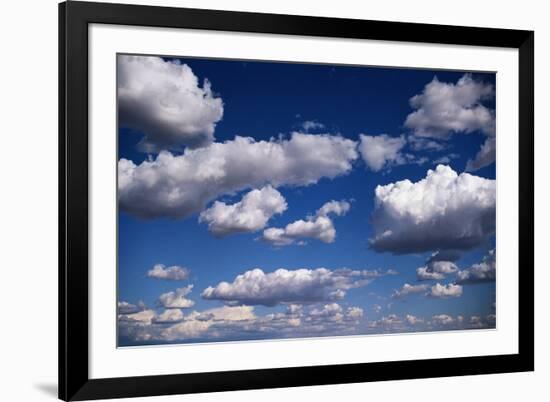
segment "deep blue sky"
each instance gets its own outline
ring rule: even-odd
[[[313,213],[326,202],[332,200],[353,199],[351,210],[343,217],[333,218],[337,236],[335,243],[327,244],[312,240],[305,246],[275,248],[256,240],[260,233],[245,233],[219,239],[208,233],[206,224],[199,224],[197,215],[184,219],[139,219],[121,211],[118,220],[118,299],[134,303],[141,301],[153,308],[159,295],[190,283],[194,284],[194,291],[188,296],[197,303],[192,309],[199,311],[222,305],[219,301],[202,300],[199,292],[222,281],[232,282],[237,275],[258,266],[267,272],[283,267],[288,269],[309,268],[395,269],[400,275],[379,278],[366,287],[350,290],[341,304],[363,308],[367,320],[372,321],[391,314],[429,317],[439,314],[484,316],[493,312],[491,306],[495,299],[495,282],[465,286],[463,297],[437,300],[418,295],[401,300],[391,300],[391,292],[406,283],[417,284],[415,269],[424,264],[430,253],[397,255],[377,252],[369,248],[368,239],[374,234],[370,223],[376,186],[406,179],[415,182],[425,177],[427,169],[434,168],[433,160],[451,153],[459,155],[448,164],[457,172],[463,172],[467,161],[475,156],[486,136],[476,132],[466,135],[454,135],[447,143],[448,149],[436,152],[418,151],[415,156],[427,156],[430,161],[422,165],[408,164],[377,172],[370,171],[359,158],[350,174],[332,180],[321,179],[316,186],[279,188],[290,208],[283,214],[274,216],[269,222],[270,227],[280,227]],[[208,60],[181,57],[180,62],[188,65],[201,82],[206,78],[211,82],[213,91],[224,100],[224,118],[216,125],[215,136],[217,142],[231,140],[237,135],[265,140],[299,130],[303,121],[316,121],[326,125],[322,132],[335,133],[357,141],[359,134],[400,136],[412,132],[403,126],[407,115],[412,112],[409,100],[436,76],[443,82],[456,83],[465,73],[458,72],[406,69],[242,61]],[[137,165],[149,156],[135,149],[144,134],[121,127],[119,131],[119,158],[132,159]],[[146,277],[147,271],[158,263],[188,267],[191,272],[190,280],[182,282],[152,280]],[[456,264],[462,269],[480,261],[494,242],[494,237],[491,244],[465,253]],[[495,163],[474,172],[478,176],[495,179]],[[475,73],[473,79],[495,85],[495,75]],[[285,310],[282,306],[272,308],[257,306],[254,311],[259,314]],[[225,202],[238,202],[246,191],[232,196],[223,196]],[[378,314],[372,309],[375,303],[384,307]],[[494,110],[494,101],[490,100],[484,104]]]

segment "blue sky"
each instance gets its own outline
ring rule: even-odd
[[[119,56],[119,207],[118,248],[119,345],[175,343],[476,328],[494,328],[495,314],[494,248],[495,174],[494,152],[495,74],[427,70],[183,58],[179,59]],[[330,172],[323,175],[324,161],[313,160],[307,167],[299,167],[299,158],[285,172],[321,171],[313,180],[286,183],[282,177],[271,178],[270,171],[277,162],[268,158],[257,166],[258,172],[244,172],[255,179],[227,178],[239,186],[208,184],[206,198],[197,195],[200,206],[178,199],[178,194],[195,191],[175,161],[164,170],[154,165],[161,154],[176,158],[200,152],[206,167],[209,162],[207,149],[239,137],[251,137],[254,143],[292,143],[294,133],[316,140],[326,137],[328,150],[341,158],[342,140],[348,140],[342,168],[330,167]],[[305,300],[262,288],[272,299],[247,305],[233,280],[239,275],[258,267],[266,275],[280,268],[313,270],[323,267],[331,272],[344,268],[360,272],[377,270],[379,277],[361,283],[346,275],[343,286],[337,284],[327,289],[345,294],[308,299],[314,290],[303,288]],[[226,208],[239,202],[250,192],[270,186],[287,205],[282,212],[266,213],[267,221],[244,229],[230,224],[222,236],[209,231],[208,221],[216,227],[219,217],[201,221],[198,216],[218,201]],[[406,196],[375,200],[376,187],[407,180],[415,184],[426,178],[429,169],[434,170],[440,161],[448,170],[436,173],[457,172],[445,189],[450,195],[423,195],[437,201],[432,209],[426,204],[408,205]],[[265,229],[282,227],[301,220],[300,225],[314,224],[319,208],[331,200],[347,204],[347,212],[326,214],[336,234],[328,240],[309,234],[285,234],[292,244],[283,245],[265,240]],[[431,280],[419,280],[418,268],[427,266],[430,274],[439,268],[426,263],[433,253],[452,251],[454,238],[459,255],[444,259],[450,269]],[[193,284],[193,288],[181,298],[193,301],[193,306],[165,309],[158,297]],[[183,273],[180,280],[157,279],[147,273],[158,263]],[[133,173],[140,166],[144,177],[121,179],[121,163],[127,163]],[[398,297],[404,284],[416,286],[416,292]],[[372,241],[385,230],[390,232],[388,243]],[[168,324],[158,317],[166,310],[172,314]],[[236,286],[228,290],[216,287],[223,281]],[[232,318],[237,309],[246,306],[243,317]],[[446,287],[443,295],[432,289],[437,283]],[[395,208],[402,208],[403,222],[395,216]],[[204,289],[214,288],[213,297],[205,297]],[[461,180],[465,170],[475,178]],[[216,308],[213,316],[199,315]],[[192,107],[192,113],[173,113]],[[314,143],[307,156],[318,151]],[[435,188],[417,188],[427,194]],[[276,324],[272,314],[281,314]],[[292,304],[300,312],[290,312]]]

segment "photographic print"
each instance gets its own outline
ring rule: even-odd
[[[118,347],[130,346],[375,335],[419,332],[489,330],[496,328],[496,78],[493,72],[435,70],[426,69],[121,54],[117,56],[118,159],[117,168],[118,227],[117,318]]]

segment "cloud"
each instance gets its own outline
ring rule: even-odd
[[[138,165],[131,161],[123,158],[118,161],[118,188],[119,206],[124,212],[143,218],[184,218],[203,210],[207,203],[225,194],[233,194],[239,191],[261,187],[270,184],[274,187],[285,186],[305,186],[317,183],[322,178],[332,179],[350,172],[352,168],[352,163],[358,156],[355,142],[339,136],[324,134],[311,134],[293,133],[290,139],[273,139],[269,141],[256,141],[250,138],[236,136],[234,140],[218,143],[213,143],[206,147],[197,149],[185,149],[183,155],[175,155],[166,151],[160,152],[155,159],[147,160]]]
[[[378,304],[374,304],[372,307],[373,311],[377,314],[381,312],[383,308],[382,306]]]
[[[306,217],[306,220],[301,219],[289,224],[284,228],[269,228],[264,231],[261,240],[265,241],[279,247],[294,244],[300,239],[305,239],[309,238],[316,239],[325,243],[334,243],[336,236],[336,231],[332,220],[329,215],[343,216],[348,212],[351,206],[348,201],[335,201],[333,200],[324,204],[317,212],[315,216]]]
[[[418,280],[441,280],[445,278],[449,274],[454,273],[458,271],[458,267],[454,263],[450,261],[433,261],[422,267],[417,268],[416,272]]]
[[[178,308],[190,308],[195,304],[194,301],[187,299],[186,296],[193,290],[193,285],[189,285],[182,288],[177,289],[174,291],[168,292],[161,295],[158,300],[159,304],[163,307],[167,309]]]
[[[438,261],[446,261],[455,262],[460,259],[463,253],[461,251],[449,249],[444,249],[446,250],[439,250],[431,254],[431,255],[427,261],[427,264]]]
[[[413,315],[407,314],[405,318],[405,319],[408,324],[412,326],[424,323],[424,320]]]
[[[177,266],[173,266],[167,267],[163,264],[155,264],[153,268],[147,272],[147,277],[157,279],[175,281],[180,281],[185,280],[189,278],[190,272],[188,268]]]
[[[428,170],[426,178],[414,183],[408,180],[377,186],[375,190],[375,208],[372,218],[375,236],[369,240],[371,248],[380,252],[388,251],[397,254],[416,253],[434,250],[467,250],[483,245],[495,231],[496,217],[496,181],[464,173],[459,175],[448,166],[438,165],[435,170]]]
[[[137,305],[135,305],[125,301],[119,301],[117,304],[117,309],[119,314],[127,315],[129,314],[133,314],[141,311],[145,309],[145,305],[141,302]]]
[[[473,265],[467,269],[458,272],[456,282],[460,284],[471,284],[487,282],[494,282],[496,278],[496,254],[494,248],[483,258],[482,262]]]
[[[171,308],[173,309],[168,309],[164,310],[161,314],[157,315],[153,318],[153,322],[156,323],[160,323],[164,324],[169,323],[174,323],[179,322],[183,320],[184,316],[183,312],[180,309],[176,308]]]
[[[453,284],[442,285],[438,283],[431,287],[429,292],[427,295],[434,298],[453,298],[460,297],[463,292],[463,288],[461,285]]]
[[[477,315],[470,316],[470,317],[466,325],[467,328],[474,329],[478,329],[495,328],[496,324],[496,317],[494,314],[490,314],[484,317]]]
[[[491,164],[495,161],[496,155],[495,124],[495,111],[483,105],[483,101],[493,98],[495,93],[493,85],[474,80],[471,75],[465,74],[456,84],[440,82],[436,77],[424,88],[422,94],[416,95],[410,99],[410,105],[416,110],[407,116],[405,126],[413,130],[415,134],[409,139],[427,137],[442,140],[447,140],[455,133],[470,133],[479,131],[488,137],[475,157],[467,162],[466,171],[474,171]],[[418,140],[418,148],[423,148],[426,140]],[[437,147],[435,142],[429,146]]]
[[[360,136],[359,151],[363,159],[369,168],[374,171],[379,171],[394,165],[400,165],[406,163],[406,158],[400,151],[403,149],[407,142],[404,136],[396,137],[391,137],[385,134],[374,136],[370,136],[361,134]]]
[[[403,329],[403,321],[400,317],[395,314],[391,314],[384,316],[378,320],[368,322],[368,327],[372,329],[381,327],[387,330],[399,330]]]
[[[149,320],[137,321],[119,320],[119,327],[125,336],[138,343],[154,341],[160,343],[190,340],[194,339],[217,340],[244,339],[281,338],[313,336],[341,335],[356,332],[355,328],[363,320],[363,311],[360,307],[350,306],[345,308],[336,303],[331,303],[322,305],[314,305],[307,309],[303,305],[289,304],[285,312],[270,313],[262,316],[255,313],[253,306],[226,306],[205,310],[201,312],[194,311],[184,316],[181,310],[167,310],[156,316],[149,315]],[[163,315],[167,315],[168,320],[161,319]]]
[[[451,316],[447,314],[439,314],[441,315],[436,315],[432,316],[431,321],[432,324],[438,326],[448,326],[446,325],[454,324],[456,320]]]
[[[493,163],[496,158],[496,137],[488,137],[482,145],[480,149],[473,160],[472,159],[468,160],[465,170],[470,172],[478,170]]]
[[[140,324],[141,325],[147,325],[151,324],[153,319],[155,316],[155,311],[151,309],[143,310],[136,313],[128,314],[119,314],[118,319],[120,321]]]
[[[304,121],[301,125],[302,129],[307,133],[316,130],[321,130],[325,129],[325,125],[319,122],[313,121]]]
[[[456,84],[440,82],[436,77],[426,85],[422,93],[414,96],[410,100],[411,107],[417,109],[406,117],[405,126],[413,130],[415,135],[421,137],[428,137],[446,140],[454,133],[470,133],[476,131],[481,131],[488,135],[494,135],[495,125],[494,111],[484,106],[481,102],[494,97],[494,86],[474,80],[471,75],[465,74]]]
[[[299,220],[287,225],[284,229],[278,228],[268,228],[263,233],[262,240],[270,243],[276,246],[284,246],[294,244],[296,239],[305,238],[309,238],[316,239],[325,243],[330,243],[334,242],[336,236],[336,232],[331,219],[325,216],[319,216],[311,220]]]
[[[428,288],[428,285],[422,284],[417,285],[413,285],[406,283],[402,286],[402,288],[398,290],[395,290],[392,294],[392,298],[396,299],[405,297],[414,294],[424,293]]]
[[[263,229],[266,225],[269,219],[274,215],[283,213],[287,208],[287,204],[285,198],[274,188],[269,185],[259,189],[254,189],[242,197],[241,201],[234,204],[229,205],[223,202],[217,201],[208,209],[202,212],[199,217],[199,221],[208,223],[208,230],[216,236],[220,237],[238,233],[253,232]]]
[[[449,146],[442,142],[437,141],[433,139],[422,137],[418,137],[410,134],[407,138],[408,143],[410,147],[413,151],[441,151],[447,148]]]
[[[232,283],[222,282],[215,286],[206,288],[201,294],[202,298],[209,300],[220,300],[232,305],[237,304],[273,306],[284,303],[301,303],[330,302],[342,299],[346,294],[347,290],[364,286],[371,282],[374,278],[386,275],[393,275],[396,271],[388,271],[384,272],[376,271],[343,269],[331,270],[325,268],[289,270],[281,268],[273,272],[267,273],[257,267],[237,276]]]
[[[335,322],[352,321],[357,321],[363,317],[363,309],[358,307],[350,307],[345,311],[339,304],[335,303],[329,303],[331,304],[326,304],[320,308],[315,308],[311,310],[305,320],[307,322],[331,321]]]
[[[223,100],[213,94],[210,83],[206,78],[201,88],[198,78],[189,66],[176,61],[164,61],[161,57],[119,55],[117,59],[118,73],[117,77],[119,122],[122,126],[138,130],[146,135],[140,144],[143,151],[149,152],[181,145],[196,147],[205,146],[213,142],[216,123],[220,121],[223,115]]]
[[[317,216],[327,216],[331,214],[338,216],[343,216],[349,211],[351,207],[350,203],[344,200],[340,201],[331,200],[323,205],[316,213]]]

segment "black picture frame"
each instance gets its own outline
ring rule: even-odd
[[[59,4],[59,398],[65,400],[83,400],[282,387],[512,372],[534,371],[534,32],[515,30],[359,20],[146,6],[97,3],[72,1]],[[92,23],[197,29],[222,31],[314,36],[513,48],[519,50],[519,262],[519,342],[517,354],[401,361],[203,373],[96,379],[89,379],[88,322],[88,169],[88,25]]]

